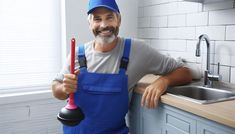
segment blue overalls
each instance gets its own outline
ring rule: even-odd
[[[123,57],[122,57],[118,74],[112,74],[92,73],[87,71],[86,60],[85,54],[84,45],[79,45],[79,53],[78,55],[80,67],[80,73],[78,76],[78,89],[75,95],[75,102],[82,110],[85,116],[84,120],[80,122],[80,124],[74,127],[64,126],[64,134],[128,134],[129,130],[125,122],[125,116],[128,111],[128,76],[126,75],[126,71],[128,63],[131,44],[131,40],[126,38],[125,43]]]

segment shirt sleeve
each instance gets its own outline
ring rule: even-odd
[[[53,80],[59,81],[62,82],[64,77],[64,74],[69,74],[70,72],[70,59],[71,57],[69,53],[64,64],[62,68],[59,73],[57,73]],[[79,67],[77,56],[77,49],[79,48],[76,48],[75,55],[75,69],[76,71]]]
[[[64,77],[64,74],[68,74],[70,71],[69,67],[70,69],[69,60],[70,62],[70,57],[69,55],[66,59],[66,60],[62,68],[59,73],[57,73],[53,80],[54,81],[58,81],[62,82]]]
[[[143,46],[145,48],[141,49],[146,52],[141,56],[144,56],[146,60],[145,61],[146,68],[148,73],[153,74],[160,75],[164,75],[170,72],[171,72],[177,68],[184,66],[185,65],[181,62],[178,62],[173,58],[172,57],[161,54],[161,53],[152,47],[144,43]]]
[[[156,49],[145,43],[145,41],[141,40],[133,40],[132,53],[130,61],[131,62],[134,64],[132,68],[132,69],[134,68],[134,71],[139,73],[142,78],[143,75],[150,74],[163,75],[168,73],[174,70],[179,67],[182,67],[184,64],[182,62],[178,62],[173,58],[162,54]]]

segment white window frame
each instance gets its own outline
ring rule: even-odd
[[[53,98],[51,91],[51,85],[46,85],[44,86],[39,86],[23,87],[15,89],[8,89],[4,91],[2,89],[0,96],[0,105],[5,104],[14,103],[18,102],[17,103],[28,101],[36,100],[40,99]],[[66,15],[65,10],[66,12],[65,5],[66,7],[65,0],[60,0],[61,16],[61,47],[61,59],[62,65],[65,63],[66,59],[67,51],[66,53],[67,48],[66,41]],[[62,69],[62,66],[61,67]]]

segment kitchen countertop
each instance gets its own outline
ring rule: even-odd
[[[169,105],[183,110],[208,119],[225,125],[228,126],[235,128],[235,100],[226,101],[209,104],[199,104],[188,101],[184,99],[165,94],[161,96],[161,102]],[[148,85],[158,78],[158,76],[152,75],[146,75],[145,77],[141,79],[134,90],[134,92],[141,94],[144,92],[146,86]]]

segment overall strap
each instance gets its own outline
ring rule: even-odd
[[[131,46],[131,39],[125,39],[124,49],[123,56],[122,55],[120,66],[119,73],[125,73],[127,69],[129,61],[129,57]]]
[[[84,46],[86,45],[82,44],[80,46],[79,44],[78,51],[78,60],[80,67],[79,66],[80,71],[87,71],[87,64],[85,54],[85,50]]]

